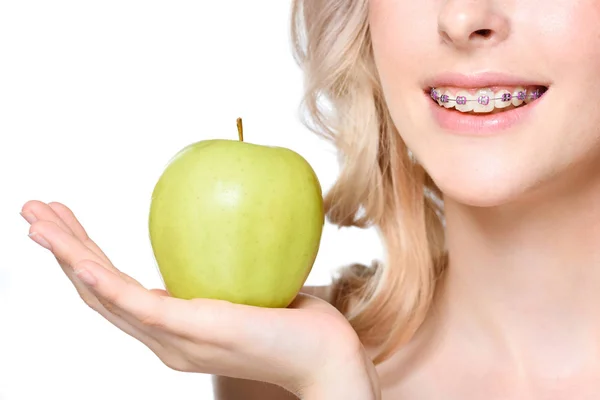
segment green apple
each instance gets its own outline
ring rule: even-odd
[[[319,249],[324,221],[322,190],[318,178],[308,162],[297,153],[287,148],[266,146],[244,142],[241,120],[237,119],[239,140],[216,139],[200,141],[184,148],[171,159],[159,179],[152,193],[149,220],[149,230],[152,249],[167,291],[174,297],[186,299],[207,298],[226,300],[235,303],[266,307],[287,307],[300,291],[311,270]]]

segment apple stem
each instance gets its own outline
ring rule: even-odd
[[[243,143],[243,129],[242,120],[241,118],[237,118],[237,124],[239,141],[242,141]]]

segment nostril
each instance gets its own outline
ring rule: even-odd
[[[489,38],[492,34],[492,30],[490,29],[482,29],[475,31],[474,34],[481,36],[484,38]]]

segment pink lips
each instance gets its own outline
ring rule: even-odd
[[[510,110],[492,114],[479,114],[475,115],[462,113],[453,109],[448,109],[437,104],[430,98],[429,88],[451,87],[470,88],[498,87],[535,86],[550,86],[547,82],[534,81],[499,73],[488,73],[469,75],[449,73],[434,77],[423,85],[427,89],[424,93],[430,106],[434,119],[442,129],[455,134],[486,136],[507,129],[526,120],[538,104],[546,97],[547,93],[540,98],[528,104]]]

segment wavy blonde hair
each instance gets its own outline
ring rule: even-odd
[[[334,304],[348,319],[365,345],[379,349],[373,361],[377,364],[384,361],[411,338],[426,318],[434,298],[436,281],[447,265],[445,246],[442,197],[439,189],[422,167],[414,160],[391,119],[375,64],[368,21],[369,0],[293,0],[291,14],[291,33],[294,57],[304,74],[305,93],[301,103],[302,121],[309,129],[333,142],[338,150],[341,171],[337,181],[324,197],[328,221],[339,226],[378,227],[386,249],[387,261],[367,266],[353,265],[342,268],[334,279]]]

